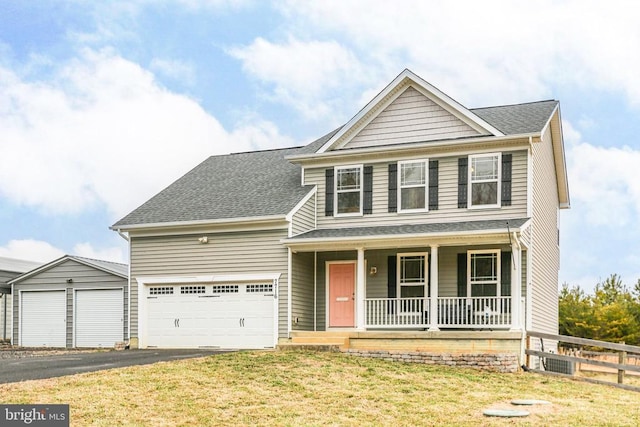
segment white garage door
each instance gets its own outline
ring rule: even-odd
[[[99,290],[76,290],[75,295],[75,347],[114,347],[115,343],[123,340],[123,324],[124,318],[123,293],[122,289],[103,289]]]
[[[66,293],[63,289],[62,291],[25,291],[21,292],[21,312],[20,327],[21,337],[20,344],[23,346],[34,347],[66,347]]]
[[[225,348],[256,349],[274,347],[274,289],[272,283],[257,283],[255,284],[219,284],[173,285],[151,286],[146,289],[147,297],[146,345],[152,347],[179,348],[214,347]]]

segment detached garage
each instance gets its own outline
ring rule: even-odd
[[[123,264],[72,256],[66,256],[19,276],[11,281],[13,302],[13,321],[12,344],[28,347],[113,347],[117,343],[128,339],[128,266]]]

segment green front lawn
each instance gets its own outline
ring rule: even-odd
[[[205,426],[232,425],[453,425],[457,426],[514,425],[543,425],[584,426],[588,425],[635,426],[640,425],[640,394],[610,387],[548,377],[530,373],[500,374],[474,370],[389,362],[331,353],[264,352],[231,353],[199,359],[177,361],[84,374],[56,379],[0,385],[0,403],[70,403],[72,426],[163,425]],[[552,405],[529,408],[533,415],[520,419],[500,419],[483,417],[482,410],[488,408],[508,408],[510,399],[547,399]]]

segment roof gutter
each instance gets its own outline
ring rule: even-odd
[[[254,224],[270,223],[280,221],[286,221],[286,215],[274,215],[270,216],[250,217],[214,219],[191,221],[180,221],[125,225],[119,226],[115,225],[108,228],[119,233],[130,231],[153,229],[162,228],[193,227],[211,225],[231,225]]]

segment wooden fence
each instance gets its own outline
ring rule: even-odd
[[[543,364],[547,365],[552,361],[562,361],[568,364],[580,363],[610,368],[617,370],[617,383],[586,377],[579,377],[572,373],[555,372],[548,369],[537,369],[529,368],[530,371],[542,374],[572,378],[593,383],[610,385],[629,390],[640,391],[640,387],[624,383],[626,372],[640,372],[640,366],[627,363],[628,354],[640,355],[640,347],[628,345],[581,338],[535,332],[527,332],[527,347],[525,351],[527,358],[527,366],[532,366],[529,362],[531,356],[539,357]],[[567,355],[544,351],[544,341],[560,344],[564,343],[579,348],[588,347],[605,349],[614,351],[618,353],[618,363],[584,357],[578,352],[572,355]],[[537,339],[541,343],[540,350],[531,348]]]

